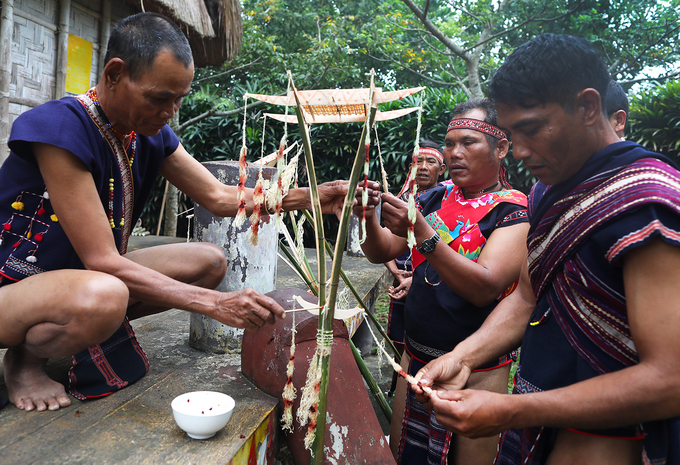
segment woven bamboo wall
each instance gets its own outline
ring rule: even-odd
[[[10,125],[19,114],[33,106],[11,103],[17,99],[21,99],[28,103],[42,103],[52,98],[54,90],[57,27],[54,20],[58,15],[58,2],[54,0],[15,0],[14,7],[14,24],[11,43],[10,92]]]
[[[57,24],[59,13],[59,0],[14,0],[14,24],[11,47],[10,90],[10,124],[23,112],[39,104],[54,98],[54,91],[56,70]],[[97,73],[101,14],[101,0],[72,0],[69,22],[69,33],[87,40],[93,43],[93,57],[90,80],[90,84],[95,85],[98,79]],[[113,0],[112,5],[111,18],[113,22],[135,12],[131,7],[123,2]]]

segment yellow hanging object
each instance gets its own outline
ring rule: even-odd
[[[56,214],[52,214],[50,217],[50,219],[54,222],[58,222],[58,218],[57,218]]]
[[[28,238],[26,239],[31,239],[32,235],[32,233],[30,232],[28,232],[26,237]]]
[[[11,204],[12,208],[18,211],[23,211],[24,209],[24,203],[22,202],[15,202]]]

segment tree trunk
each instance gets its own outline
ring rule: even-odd
[[[175,185],[169,184],[167,194],[164,213],[164,222],[163,235],[168,236],[175,237],[177,230],[178,200],[179,192]],[[176,133],[181,141],[181,136],[178,132],[179,124],[179,109],[170,121],[169,125]]]

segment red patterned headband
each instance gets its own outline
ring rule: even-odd
[[[448,126],[447,132],[456,129],[468,129],[478,131],[490,135],[495,138],[500,140],[507,139],[507,135],[499,128],[483,121],[469,118],[453,118]]]
[[[440,163],[444,163],[443,155],[437,150],[433,148],[427,147],[420,147],[419,150],[419,155],[429,155],[435,157]],[[414,154],[414,162],[417,162],[417,156],[416,158]]]

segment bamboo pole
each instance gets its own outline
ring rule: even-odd
[[[54,99],[60,99],[66,95],[66,81],[68,62],[68,44],[71,6],[71,0],[60,0],[59,5],[58,30],[57,37],[56,66],[54,94]]]
[[[342,279],[350,290],[357,301],[365,311],[365,312],[378,331],[385,340],[393,352],[398,362],[400,362],[401,356],[394,345],[392,341],[385,332],[381,325],[369,311],[368,307],[363,300],[356,289],[351,282],[345,272],[341,268],[340,272]],[[330,257],[334,261],[334,255],[329,243],[326,240],[326,247]]]
[[[356,362],[361,373],[367,383],[387,420],[391,423],[392,419],[392,410],[379,387],[372,376],[358,349],[350,339],[350,346]]]
[[[97,81],[101,78],[105,64],[105,59],[108,43],[110,37],[111,23],[111,0],[103,0],[101,8],[101,18],[99,48],[98,54]]]
[[[3,0],[0,12],[0,166],[9,155],[8,144],[8,140],[10,133],[10,116],[9,112],[10,96],[11,64],[11,42],[14,25],[14,0]]]
[[[169,181],[166,180],[164,192],[158,222],[156,236],[160,235],[160,231],[165,207],[168,190],[169,185]]]
[[[349,342],[351,346],[355,360],[360,371],[387,420],[391,422],[392,411],[383,394],[375,380],[368,369],[360,353],[350,338]],[[301,277],[312,293],[316,296],[318,291],[310,281],[298,260],[293,255],[284,244],[283,240],[279,240],[279,245],[281,249],[296,269],[297,274]],[[344,271],[341,268],[341,275],[344,281],[355,297],[361,306],[365,309],[366,305],[361,298]],[[372,321],[393,348],[393,345],[391,341],[385,334],[378,322],[373,317]],[[328,242],[324,241],[327,251],[333,260],[332,250]],[[304,211],[305,216],[310,214],[306,211]],[[306,267],[310,265],[305,261]],[[290,238],[289,233],[285,237]],[[397,358],[399,353],[396,353]],[[291,311],[298,311],[297,309]]]
[[[323,314],[323,321],[320,321],[320,329],[332,330],[332,326],[337,295],[337,289],[341,267],[342,253],[337,253],[345,248],[349,221],[354,198],[360,175],[362,175],[365,150],[365,142],[375,119],[377,107],[372,105],[369,110],[355,158],[350,178],[348,191],[345,199],[336,242],[336,251],[332,267],[329,300],[326,310]],[[311,464],[323,464],[323,451],[325,431],[325,422],[328,394],[328,382],[330,366],[330,351],[322,353],[321,368],[321,380],[319,392],[319,400],[316,432],[312,449],[312,457]]]
[[[308,174],[312,208],[315,232],[319,288],[319,305],[324,307],[326,303],[326,260],[325,249],[322,245],[322,240],[325,236],[321,208],[318,193],[318,189],[308,129],[306,122],[302,113],[301,106],[297,89],[292,85],[293,92],[297,103],[296,110],[305,157],[306,167]],[[321,322],[319,326],[321,329]]]

